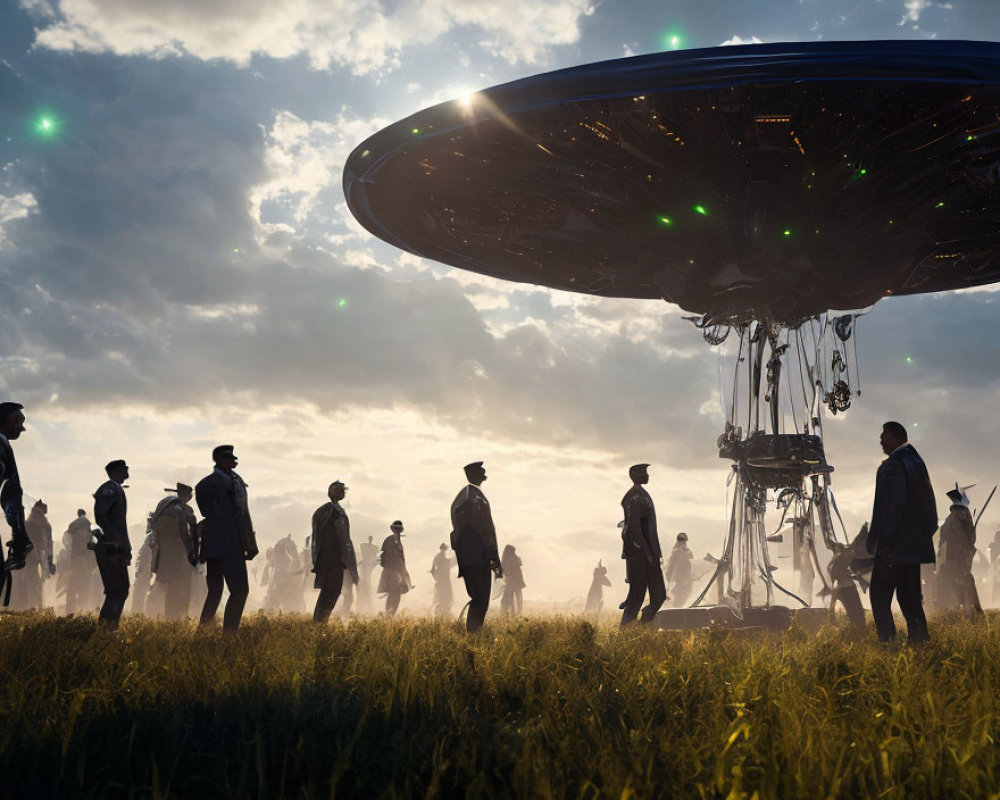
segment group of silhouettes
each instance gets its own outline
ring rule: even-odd
[[[142,603],[149,591],[149,575],[155,574],[167,620],[186,617],[200,577],[192,578],[192,566],[204,575],[200,623],[213,625],[225,586],[229,593],[223,614],[223,630],[238,630],[249,592],[248,562],[259,554],[245,483],[235,470],[239,462],[231,444],[212,449],[213,470],[193,487],[177,482],[148,517],[148,534],[137,565]],[[899,422],[886,422],[879,441],[887,457],[877,471],[872,521],[866,533],[836,554],[828,569],[833,583],[833,604],[840,600],[854,624],[865,624],[856,584],[861,563],[871,570],[870,593],[872,612],[880,640],[896,636],[890,602],[895,594],[907,623],[910,642],[920,643],[928,639],[921,565],[935,563],[934,534],[938,531],[936,504],[927,469]],[[466,482],[450,506],[452,562],[443,543],[431,566],[437,613],[448,615],[453,601],[450,572],[455,565],[468,593],[466,627],[471,633],[482,629],[495,580],[504,579],[502,609],[521,614],[524,582],[521,559],[509,544],[501,558],[490,505],[481,487],[487,476],[482,461],[464,466]],[[375,562],[383,567],[376,591],[386,597],[386,615],[396,614],[402,595],[413,589],[402,544],[403,522],[394,520],[379,553],[370,536],[359,563],[352,540],[348,515],[342,504],[349,487],[339,479],[328,485],[328,500],[312,514],[306,566],[318,593],[312,619],[325,624],[343,593],[368,592]],[[126,462],[119,459],[106,464],[107,479],[94,494],[94,528],[81,508],[65,534],[63,586],[68,614],[89,607],[95,568],[105,593],[98,619],[117,626],[129,594],[132,548],[127,529]],[[620,524],[628,589],[620,625],[653,622],[667,598],[665,579],[685,598],[691,587],[691,557],[686,534],[680,533],[664,572],[654,504],[647,490],[649,463],[630,467],[632,485],[621,501],[625,519]],[[34,548],[40,571],[57,572],[46,505],[39,500],[26,518],[20,478],[11,442],[23,434],[25,418],[21,404],[0,402],[0,503],[12,533],[0,588],[7,606],[14,584],[23,595],[15,603],[41,606],[41,580],[12,581]],[[938,573],[937,593],[974,613],[982,613],[971,570],[976,534],[964,486],[947,492],[953,505],[941,530],[940,551],[948,553]],[[264,575],[276,585],[278,557],[294,564],[299,555],[289,536],[270,552]],[[608,569],[599,562],[587,599],[586,612],[601,610]],[[193,498],[202,517],[199,522],[190,504]]]

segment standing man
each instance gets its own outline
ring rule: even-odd
[[[976,527],[969,508],[970,502],[966,491],[974,486],[959,487],[956,481],[955,488],[948,491],[947,495],[951,502],[949,514],[940,530],[938,549],[939,563],[935,583],[937,590],[937,610],[945,610],[961,606],[966,614],[972,617],[983,613],[980,602],[972,567],[976,552]]]
[[[910,644],[921,644],[929,639],[925,614],[922,605],[920,564],[935,562],[932,538],[937,528],[937,514],[933,490],[925,464],[913,446],[909,444],[906,430],[900,423],[891,421],[884,424],[879,443],[887,457],[877,470],[872,520],[867,541],[868,552],[875,555],[870,587],[870,601],[879,639],[884,642],[892,640],[896,633],[891,607],[894,592],[907,623]]]
[[[204,519],[203,539],[194,545],[200,549],[200,559],[206,563],[206,580],[208,591],[199,621],[203,625],[213,623],[221,598],[224,581],[229,593],[223,619],[223,631],[234,632],[238,629],[249,592],[249,583],[246,561],[253,559],[259,552],[248,507],[247,485],[235,471],[238,461],[232,445],[220,445],[212,450],[215,470],[199,482],[195,489],[196,502]]]
[[[405,556],[401,539],[404,529],[403,523],[399,520],[395,520],[390,526],[390,536],[386,537],[383,543],[380,557],[382,566],[382,571],[376,593],[386,593],[386,615],[392,617],[397,612],[402,594],[407,593],[412,587],[405,561]]]
[[[26,557],[33,547],[26,530],[22,487],[11,443],[25,431],[23,405],[12,402],[0,402],[0,506],[11,529],[12,537],[7,544],[8,552],[3,573],[6,579],[11,571],[25,567]],[[5,579],[0,584],[0,589],[5,589]]]
[[[448,544],[442,543],[439,548],[439,553],[434,557],[430,571],[434,582],[434,617],[448,617],[452,614],[453,596],[451,570],[455,565],[454,561],[447,556]]]
[[[129,592],[130,582],[127,568],[132,558],[132,549],[128,535],[126,522],[127,502],[123,485],[129,476],[129,468],[124,460],[113,460],[106,465],[105,469],[109,479],[94,493],[95,503],[94,509],[96,525],[101,529],[95,551],[97,564],[103,585],[105,597],[99,616],[100,621],[112,627],[117,627]]]
[[[65,580],[66,590],[66,615],[90,610],[94,607],[95,567],[93,560],[88,555],[87,545],[91,538],[91,522],[87,519],[85,509],[78,509],[76,519],[68,525],[64,539],[67,539],[68,560],[67,573],[59,577]]]
[[[177,482],[175,488],[163,489],[169,494],[160,501],[150,517],[149,525],[154,540],[152,566],[152,572],[156,577],[156,585],[164,590],[164,619],[169,620],[180,620],[187,617],[191,594],[191,573],[197,561],[194,545],[197,523],[195,515],[189,504],[193,496],[192,486]]]
[[[342,590],[346,570],[355,585],[359,583],[360,578],[353,546],[350,536],[349,518],[340,501],[345,498],[348,487],[338,479],[328,486],[329,502],[319,507],[314,513],[312,520],[311,550],[313,570],[316,576],[313,587],[320,590],[313,616],[315,622],[324,624],[328,621]]]
[[[451,545],[456,554],[459,577],[463,577],[470,600],[466,623],[468,633],[481,630],[489,606],[491,585],[491,570],[497,578],[503,577],[496,534],[489,503],[480,487],[487,477],[482,461],[467,464],[464,469],[468,485],[459,492],[451,507],[451,520],[452,524]]]
[[[55,573],[51,526],[46,516],[49,507],[41,500],[37,500],[24,523],[34,550],[26,560],[26,567],[12,576],[12,590],[10,606],[13,610],[42,609],[44,605],[44,581]]]
[[[625,601],[621,626],[625,626],[635,621],[639,614],[640,608],[648,590],[649,602],[642,610],[641,622],[651,624],[667,596],[661,569],[662,555],[658,538],[654,505],[649,493],[642,487],[649,482],[648,464],[636,464],[629,469],[629,476],[633,483],[632,488],[626,493],[621,502],[625,515],[624,525],[622,529],[623,549],[622,557],[626,562],[626,572],[629,591]]]

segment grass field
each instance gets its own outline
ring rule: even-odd
[[[345,627],[317,628],[303,618],[249,618],[237,636],[127,617],[118,631],[100,630],[92,618],[65,619],[39,614],[5,614],[0,619],[2,797],[280,797],[823,798],[827,797],[948,798],[1000,797],[1000,617],[971,623],[955,618],[932,620],[932,645],[922,650],[885,648],[832,625],[815,634],[793,628],[787,634],[625,631],[572,618],[489,621],[482,636],[470,638],[455,624],[420,620],[358,620]]]

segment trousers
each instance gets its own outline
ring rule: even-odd
[[[224,582],[230,593],[225,607],[223,619],[223,630],[234,631],[238,629],[249,592],[249,585],[246,561],[241,555],[206,559],[206,580],[208,591],[202,611],[200,621],[202,625],[213,623],[221,599]]]
[[[96,552],[96,557],[98,568],[104,589],[105,599],[99,614],[99,620],[113,627],[117,627],[125,605],[129,592],[130,585],[126,561],[121,557],[109,555],[106,548],[100,546]]]
[[[621,625],[624,626],[634,622],[639,615],[640,608],[648,590],[650,602],[642,609],[640,622],[651,623],[667,598],[663,574],[657,563],[651,564],[643,557],[626,557],[626,573],[629,584],[629,591],[625,601]]]
[[[909,644],[920,644],[929,640],[929,636],[926,619],[922,604],[920,564],[887,564],[882,556],[877,553],[871,577],[869,592],[873,616],[880,641],[887,642],[896,636],[896,628],[891,607],[892,598],[894,593],[907,624]]]
[[[323,624],[327,623],[343,589],[344,570],[338,569],[329,572],[324,581],[324,585],[321,589],[315,605],[313,617],[314,622]]]
[[[463,579],[470,599],[466,622],[467,632],[476,632],[482,628],[489,605],[492,582],[492,572],[489,566],[475,566],[471,567],[462,567]]]

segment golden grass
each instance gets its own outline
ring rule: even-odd
[[[571,617],[489,622],[483,635],[469,638],[457,624],[420,620],[356,620],[346,627],[318,628],[302,617],[252,617],[233,638],[193,626],[126,618],[118,631],[101,630],[92,618],[62,619],[43,614],[7,614],[0,617],[0,751],[4,776],[18,775],[0,790],[4,797],[131,796],[341,797],[744,798],[1000,798],[1000,618],[969,623],[956,617],[932,620],[932,644],[921,650],[883,646],[832,625],[815,634],[793,628],[787,634],[625,631]]]

